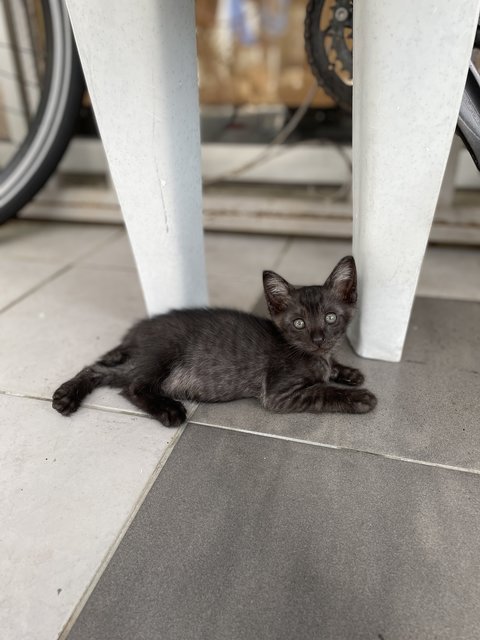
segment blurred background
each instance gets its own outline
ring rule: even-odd
[[[351,237],[351,174],[352,0],[346,0],[196,0],[199,85],[200,89],[205,229],[335,237]],[[7,194],[0,209],[0,221],[18,214],[24,218],[72,220],[83,222],[121,223],[121,216],[77,59],[68,50],[68,42],[55,38],[54,3],[41,0],[3,0],[0,13],[0,189],[16,170],[15,164],[41,120],[47,120],[42,95],[55,92],[51,59],[53,45],[62,52],[64,83],[70,89],[66,104],[60,108],[63,119],[56,132],[54,122],[45,124],[46,130],[55,132],[56,139],[39,144],[42,149],[53,146],[14,196]],[[480,243],[480,179],[475,166],[460,140],[455,137],[431,236],[433,242],[476,244]]]

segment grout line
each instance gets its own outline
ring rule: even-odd
[[[73,266],[79,263],[91,255],[92,255],[109,244],[115,241],[125,232],[123,228],[119,229],[112,230],[112,234],[103,240],[91,247],[83,253],[77,257],[71,264]]]
[[[51,401],[51,398],[46,398],[42,396],[38,396],[33,394],[29,394],[18,392],[14,392],[6,390],[0,390],[0,395],[10,396],[14,397],[31,399],[45,401]]]
[[[81,408],[93,409],[99,411],[117,413],[145,417],[151,417],[140,411],[110,407],[98,404],[85,402],[86,403],[82,403]],[[0,390],[0,395],[4,395],[13,397],[31,399],[51,403],[53,398],[39,395],[25,393]]]
[[[59,635],[57,640],[65,640],[69,634],[105,570],[119,546],[152,487],[171,454],[178,441],[185,430],[187,423],[184,423],[176,432],[164,451],[158,463],[144,487],[140,495],[120,530],[116,538],[105,555],[93,577],[83,594],[75,606],[73,610]]]
[[[135,265],[129,266],[124,266],[104,264],[104,265],[97,264],[83,263],[77,263],[75,266],[80,269],[88,269],[102,271],[107,271],[105,270],[113,271],[117,271],[123,273],[128,273],[137,272]]]
[[[54,273],[42,280],[15,299],[0,309],[0,313],[3,313],[9,310],[40,289],[45,285],[56,279],[71,269],[72,265],[68,264],[56,271]]]
[[[241,433],[301,444],[328,449],[373,455],[385,459],[409,463],[446,470],[476,475],[480,475],[480,470],[463,467],[459,466],[433,462],[380,452],[364,449],[359,449],[351,447],[311,441],[302,439],[256,431],[240,428],[217,425],[192,419],[189,424],[209,427],[234,432]]]
[[[287,236],[276,258],[272,264],[272,270],[277,270],[287,252],[292,244],[294,239],[293,236]],[[264,299],[264,293],[262,287],[260,294],[256,299],[253,305],[249,305],[248,311],[251,313],[260,313],[256,311],[257,307],[263,303]]]
[[[99,404],[84,402],[79,409],[84,408],[110,413],[115,413],[139,417],[143,417],[154,420],[155,418],[144,412],[133,409],[117,408]],[[10,396],[11,397],[31,399],[51,403],[53,398],[38,395],[0,390],[0,395]],[[188,422],[196,411],[199,405],[199,402],[193,402],[189,408],[188,408],[186,421]]]
[[[294,240],[293,236],[287,236],[283,245],[277,257],[274,261],[272,268],[274,271],[278,268],[282,261],[285,256],[292,245]]]
[[[63,275],[87,257],[108,244],[111,240],[113,242],[122,231],[118,230],[110,236],[89,249],[80,255],[73,261],[67,264],[55,271],[49,276],[42,280],[15,299],[0,309],[0,314],[6,312],[43,287]]]
[[[441,463],[438,463],[391,454],[364,449],[359,449],[347,446],[316,442],[308,440],[251,430],[239,427],[231,427],[204,422],[195,419],[195,414],[200,404],[199,402],[191,403],[191,407],[188,409],[186,421],[192,424],[242,433],[308,445],[324,448],[362,453],[368,454],[381,457],[388,459],[450,470],[477,475],[480,475],[480,470]],[[80,407],[109,413],[115,413],[150,419],[154,419],[146,413],[132,409],[117,408],[99,404],[85,402]],[[51,398],[38,395],[0,390],[0,395],[37,400],[51,403]]]

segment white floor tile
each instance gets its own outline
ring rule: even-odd
[[[262,269],[272,269],[275,265],[288,242],[283,236],[255,236],[243,234],[213,233],[205,233],[205,247],[209,293],[211,306],[224,306],[248,310],[253,306],[262,290]],[[80,262],[80,266],[87,265],[92,267],[134,269],[134,262],[127,236],[126,234],[114,239]]]
[[[293,284],[300,285],[311,285],[322,284],[328,276],[337,262],[344,256],[351,254],[352,250],[351,242],[340,240],[305,239],[301,238],[292,240],[281,260],[277,269],[278,273]]]
[[[51,276],[60,268],[56,265],[51,263],[31,262],[14,258],[5,258],[0,254],[0,311],[20,298]]]
[[[210,300],[211,306],[222,306],[248,310],[252,308],[262,292],[262,270],[267,269],[274,269],[289,242],[286,238],[278,236],[254,236],[245,234],[207,233],[205,239],[207,270]]]
[[[41,262],[46,262],[64,265],[71,263],[103,243],[119,234],[119,227],[95,225],[82,225],[69,223],[49,222],[38,222],[18,220],[13,220],[0,227],[0,252],[3,258],[12,257]]]
[[[424,296],[469,300],[480,300],[480,249],[474,248],[429,246],[422,267],[416,295]],[[299,238],[292,241],[278,265],[278,272],[288,280],[295,284],[319,284],[323,282],[339,259],[353,250],[350,241],[336,240],[308,239]]]
[[[16,305],[0,315],[0,390],[48,398],[59,384],[118,343],[124,333],[134,321],[146,315],[136,273],[86,268],[74,268],[46,285]],[[114,392],[109,395],[113,401],[124,401]]]
[[[125,269],[135,269],[135,265],[132,251],[129,242],[128,237],[125,231],[121,231],[118,236],[113,238],[99,249],[81,260],[79,264],[100,267],[111,267]]]
[[[67,419],[54,412],[48,402],[0,395],[0,576],[0,636],[6,640],[51,640],[57,637],[126,522],[175,432],[150,419],[86,409]]]
[[[468,248],[460,247],[456,248],[429,246],[421,271],[417,293],[423,296],[480,301],[480,248]]]

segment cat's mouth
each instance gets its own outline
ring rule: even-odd
[[[327,343],[323,343],[320,345],[313,345],[312,348],[312,352],[316,354],[323,354],[327,353],[331,351],[334,345]]]
[[[313,345],[312,350],[313,353],[323,353],[329,350],[325,347],[327,346],[323,344],[321,345]]]

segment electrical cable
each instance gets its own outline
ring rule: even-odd
[[[278,133],[257,156],[232,170],[209,179],[204,180],[204,187],[212,186],[229,180],[238,176],[268,160],[281,154],[294,147],[304,145],[305,141],[300,142],[281,149],[279,148],[296,129],[309,108],[318,89],[318,84],[314,82],[303,100],[290,119]],[[341,196],[346,196],[350,192],[351,184],[351,180],[338,188],[340,189],[328,199],[340,199]],[[350,158],[339,144],[333,143],[334,147],[346,163],[351,175],[352,167]],[[323,143],[332,141],[315,139],[316,142]]]

